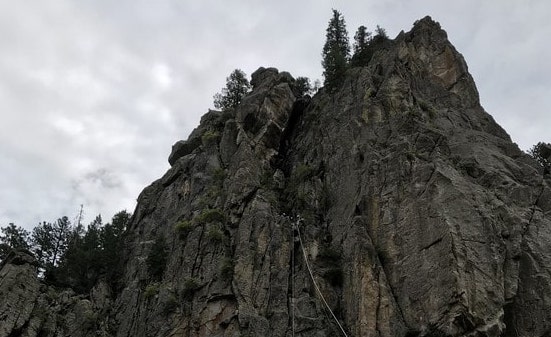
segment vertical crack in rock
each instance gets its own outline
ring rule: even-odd
[[[372,47],[370,58],[347,69],[342,85],[330,93],[322,87],[313,97],[298,97],[297,83],[291,75],[273,68],[260,68],[252,74],[252,89],[234,110],[207,112],[187,139],[176,142],[169,157],[170,168],[165,175],[143,190],[126,232],[120,291],[104,290],[100,281],[87,297],[49,286],[37,278],[35,259],[26,252],[18,252],[0,265],[0,337],[101,336],[105,337],[218,336],[290,336],[295,319],[296,337],[316,337],[340,334],[320,303],[300,256],[290,254],[297,244],[289,233],[292,216],[300,216],[305,248],[323,295],[351,337],[405,337],[422,336],[517,337],[548,336],[551,332],[551,194],[549,179],[538,176],[536,162],[521,152],[502,128],[481,108],[478,92],[461,54],[457,52],[438,23],[427,17],[416,22],[411,30]],[[168,253],[163,275],[151,275],[146,260],[158,238],[166,239]]]

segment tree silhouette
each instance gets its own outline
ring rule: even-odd
[[[11,223],[9,225],[0,229],[0,259],[3,260],[11,250],[28,249],[30,248],[29,241],[29,232],[22,228],[23,227],[18,227]]]
[[[551,144],[546,143],[542,142],[539,142],[535,145],[528,151],[529,155],[533,157],[543,168],[544,174],[551,174]]]
[[[366,27],[362,25],[362,26],[359,27],[354,36],[354,45],[353,47],[354,51],[354,55],[360,54],[360,53],[366,49],[371,39],[371,32],[367,31]]]
[[[250,85],[245,73],[239,69],[235,69],[226,79],[226,87],[222,89],[222,92],[214,95],[214,104],[215,108],[223,110],[227,110],[234,109],[238,106],[242,99],[245,94],[249,92],[250,88]]]
[[[68,246],[70,236],[72,232],[72,227],[70,222],[66,216],[65,216],[52,223],[44,222],[33,229],[31,239],[34,252],[41,266],[45,273],[46,280],[54,275],[50,274],[59,263]]]
[[[333,10],[333,15],[329,22],[326,32],[326,40],[322,52],[322,65],[324,69],[324,84],[330,92],[333,91],[342,84],[347,66],[350,50],[348,35],[344,18],[340,12],[334,9]]]

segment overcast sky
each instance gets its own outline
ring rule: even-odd
[[[504,127],[522,150],[539,141],[550,141],[551,65],[551,19],[551,2],[544,0],[470,0],[466,1],[418,0],[305,1],[289,0],[268,1],[106,0],[0,1],[0,226],[12,222],[30,229],[40,221],[51,221],[65,214],[74,220],[82,203],[87,224],[100,212],[106,222],[118,210],[133,210],[139,192],[168,169],[167,158],[174,142],[186,138],[212,103],[212,95],[225,86],[225,77],[236,67],[250,74],[260,66],[274,66],[295,75],[321,79],[320,55],[332,7],[343,12],[351,38],[359,25],[365,25],[372,31],[378,23],[394,38],[401,30],[408,31],[417,19],[430,15],[447,31],[449,39],[465,57],[479,90],[483,107]]]

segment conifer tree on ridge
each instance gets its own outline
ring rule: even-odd
[[[330,91],[334,91],[340,84],[341,86],[343,80],[350,54],[350,48],[348,35],[344,18],[342,14],[333,8],[333,15],[328,25],[326,32],[326,41],[323,48],[322,55],[322,65],[324,69],[323,75],[325,79],[324,84],[328,89]]]

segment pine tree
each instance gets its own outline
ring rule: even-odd
[[[301,97],[305,95],[309,95],[312,93],[312,89],[313,89],[309,78],[300,76],[296,78],[294,85],[295,90],[298,97]]]
[[[29,232],[21,227],[18,227],[11,223],[9,225],[0,229],[0,260],[3,260],[11,250],[28,249],[30,248],[29,241]]]
[[[70,286],[78,293],[85,293],[89,291],[96,282],[100,274],[102,267],[101,260],[100,233],[102,229],[102,219],[99,214],[92,223],[88,225],[84,235],[75,235],[74,240],[71,240],[58,268],[56,275],[56,280],[61,283]]]
[[[123,241],[126,228],[132,215],[125,210],[123,210],[113,216],[111,223],[108,223],[104,226],[100,236],[102,251],[101,259],[104,266],[104,271],[106,280],[113,290],[117,291],[120,287],[120,278],[122,274],[122,259]]]
[[[354,45],[354,55],[358,55],[359,54],[366,49],[371,39],[371,32],[367,31],[366,27],[362,25],[363,26],[360,26],[355,34],[354,39],[355,40]]]
[[[365,26],[360,26],[357,31],[354,37],[354,53],[349,63],[351,67],[366,66],[378,50],[385,48],[389,39],[385,29],[377,25],[376,29],[374,33],[368,32]]]
[[[322,55],[322,65],[324,69],[324,84],[330,92],[333,91],[342,84],[347,66],[350,50],[348,35],[344,18],[341,13],[334,9],[333,10],[333,15],[328,25],[326,32],[326,41],[323,48]]]
[[[1,234],[0,237],[0,242],[7,245],[13,249],[29,249],[30,247],[28,242],[29,232],[21,227],[18,227],[11,223],[9,225],[0,229]]]
[[[375,31],[375,37],[378,37],[385,40],[388,39],[388,34],[387,36],[386,30],[378,25],[377,24]]]
[[[72,231],[72,227],[70,222],[66,216],[65,216],[52,223],[43,222],[33,229],[31,242],[32,241],[33,250],[39,262],[45,273],[45,278],[48,279],[54,276],[51,273],[59,263],[67,248]]]
[[[226,80],[226,87],[222,89],[222,92],[214,95],[214,104],[215,108],[223,110],[229,110],[234,109],[238,106],[245,94],[250,91],[250,85],[245,73],[239,69],[235,69]]]

